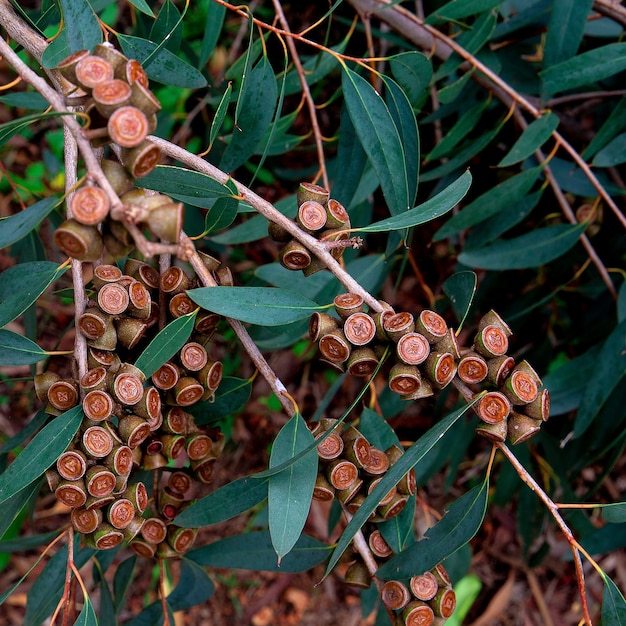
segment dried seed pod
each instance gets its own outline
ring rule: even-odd
[[[129,148],[137,146],[143,142],[149,132],[149,125],[147,117],[142,111],[132,106],[122,106],[114,111],[108,119],[107,128],[111,140],[122,147]]]
[[[491,358],[505,355],[508,349],[508,338],[505,332],[500,327],[493,325],[487,325],[478,332],[474,339],[474,349],[487,358]]]
[[[115,326],[117,333],[117,337],[120,344],[127,349],[130,350],[136,347],[145,334],[148,328],[147,322],[143,319],[131,317],[123,317],[115,320]]]
[[[192,487],[192,481],[190,476],[185,471],[174,471],[169,476],[167,484],[171,491],[184,496]]]
[[[281,243],[285,243],[289,242],[292,238],[292,234],[281,225],[275,222],[270,221],[268,224],[268,235],[273,241]]]
[[[184,502],[184,498],[183,496],[172,491],[167,487],[165,487],[159,492],[158,507],[161,517],[169,521],[173,520],[179,512],[180,508]]]
[[[195,541],[197,533],[197,529],[189,528],[183,528],[171,525],[168,528],[167,541],[171,548],[178,554],[182,554],[188,551],[192,546]]]
[[[143,86],[148,87],[149,81],[146,72],[138,61],[133,59],[125,62],[116,67],[115,76],[127,82],[132,85],[135,82],[140,82]]]
[[[400,312],[385,317],[382,321],[383,328],[388,338],[397,343],[406,333],[414,333],[415,329],[415,321],[413,315],[407,312]]]
[[[377,529],[371,532],[368,538],[368,544],[373,554],[379,558],[385,559],[392,555],[393,551],[379,530]]]
[[[500,422],[490,423],[480,422],[475,430],[477,434],[494,442],[504,442],[506,439],[508,427],[507,420],[501,420]]]
[[[419,600],[415,600],[410,602],[404,609],[401,614],[404,621],[405,626],[429,626],[433,625],[434,619],[434,613],[432,608],[424,602]]]
[[[359,346],[363,346],[369,343],[374,339],[376,332],[376,328],[374,320],[366,313],[361,312],[357,312],[350,315],[344,322],[343,331],[345,336],[352,345]]]
[[[344,578],[346,583],[358,588],[366,589],[370,587],[372,578],[364,563],[357,561],[349,566],[345,573]]]
[[[457,361],[460,357],[460,350],[455,330],[449,327],[444,336],[438,341],[433,344],[433,351],[444,352],[450,352]]]
[[[363,485],[363,481],[361,478],[357,478],[350,486],[344,489],[340,489],[335,491],[335,496],[340,503],[346,505],[352,501],[359,493],[362,489]]]
[[[113,493],[114,496],[118,496],[124,492],[128,485],[129,475],[116,476],[115,487]]]
[[[133,373],[125,372],[116,374],[112,385],[112,392],[116,400],[125,406],[133,406],[140,402],[143,396],[143,382],[140,377]]]
[[[501,393],[497,391],[489,391],[474,405],[476,412],[481,420],[489,424],[493,424],[503,421],[508,417],[511,410],[511,406],[509,400]]]
[[[506,354],[501,356],[487,359],[488,374],[487,375],[487,381],[497,387],[501,387],[515,365],[514,359]]]
[[[405,507],[408,501],[408,496],[397,493],[389,503],[379,505],[378,512],[385,520],[393,519],[392,518],[397,516]]]
[[[188,415],[185,411],[178,407],[173,407],[169,409],[164,417],[164,421],[162,426],[164,431],[173,434],[187,434]]]
[[[67,450],[60,455],[56,462],[57,473],[65,480],[79,480],[84,476],[87,470],[87,459],[84,453],[80,450],[70,449],[72,450]]]
[[[109,419],[113,414],[115,406],[113,399],[106,391],[96,389],[89,392],[85,395],[82,404],[85,415],[88,419],[94,422],[100,422]]]
[[[419,600],[426,601],[431,600],[437,594],[439,587],[437,580],[432,572],[428,571],[420,575],[413,576],[410,580],[409,586],[414,597]]]
[[[54,240],[56,245],[68,256],[76,259],[80,261],[95,261],[101,257],[103,249],[103,242],[100,234],[96,227],[85,225],[73,219],[69,219],[62,223],[54,232]]]
[[[128,172],[135,178],[140,178],[149,174],[158,164],[162,155],[160,148],[150,141],[146,139],[136,146],[131,148],[122,148],[121,159]]]
[[[354,463],[358,468],[362,468],[366,466],[370,463],[370,452],[371,446],[365,437],[354,427],[350,427],[342,433],[342,438],[344,442],[344,457]]]
[[[48,402],[48,391],[51,385],[61,379],[60,375],[52,372],[45,372],[40,374],[36,374],[34,377],[34,381],[35,391],[38,399],[43,402]]]
[[[340,457],[344,449],[344,443],[339,433],[332,432],[328,435],[317,445],[318,456],[324,460],[332,460]],[[315,439],[319,439],[325,435],[322,431]]]
[[[166,362],[153,374],[151,379],[153,383],[158,389],[165,390],[173,389],[180,377],[180,369],[174,363]]]
[[[207,458],[208,456],[212,456],[212,442],[211,438],[204,434],[200,433],[196,433],[187,438],[186,443],[186,448],[187,454],[190,460],[201,460]]]
[[[477,384],[483,381],[487,377],[488,371],[487,361],[480,355],[471,351],[464,354],[458,363],[457,374],[462,381],[467,384]]]
[[[401,396],[408,396],[417,392],[422,384],[421,374],[416,365],[408,365],[404,363],[397,363],[392,366],[389,374],[388,385],[391,390]]]
[[[78,507],[73,509],[72,509],[70,517],[71,523],[74,529],[78,532],[84,534],[89,534],[94,532],[102,522],[103,516],[101,510],[97,509],[88,510],[82,507]]]
[[[183,224],[184,212],[184,206],[181,202],[177,203],[173,202],[158,207],[150,211],[147,220],[148,226],[155,236],[163,240],[176,243],[179,239]]]
[[[111,352],[117,348],[117,333],[114,324],[110,324],[106,326],[104,334],[100,337],[95,339],[87,339],[87,344],[91,347],[101,351]]]
[[[151,305],[151,298],[150,293],[145,285],[140,280],[134,280],[128,285],[127,289],[129,296],[129,305],[127,310],[128,314],[133,317],[145,320],[150,317]]]
[[[326,313],[318,312],[314,312],[309,321],[309,335],[312,341],[318,341],[320,337],[334,330],[338,329],[339,325],[337,320]]]
[[[109,264],[101,264],[94,268],[93,273],[94,273],[92,281],[94,287],[97,291],[106,284],[117,282],[122,276],[122,271],[117,266]]]
[[[502,390],[503,392],[513,405],[523,405],[528,404],[537,398],[538,394],[538,389],[536,381],[532,376],[521,370],[514,370],[504,383]]]
[[[447,571],[443,565],[440,563],[430,570],[430,571],[436,579],[439,586],[448,587],[452,585],[451,580],[449,575]]]
[[[142,384],[146,382],[146,377],[142,370],[132,363],[125,362],[121,364],[121,365],[117,374],[130,374],[136,377],[140,380]]]
[[[301,182],[296,193],[297,204],[299,206],[308,201],[315,201],[322,205],[326,204],[329,198],[329,191],[323,187],[313,183]]]
[[[104,508],[116,500],[116,496],[112,493],[104,496],[94,496],[88,495],[87,500],[84,507],[88,510],[98,510]]]
[[[125,498],[121,498],[110,504],[107,510],[107,518],[110,524],[115,528],[120,529],[124,529],[132,523],[135,517],[135,509],[131,501]]]
[[[346,319],[355,313],[360,313],[364,311],[364,300],[361,295],[352,293],[344,293],[336,296],[333,302],[335,310],[341,319]]]
[[[381,506],[386,505],[392,502],[396,496],[397,490],[395,486],[394,486],[381,498],[378,504]],[[367,489],[367,496],[371,495],[381,481],[383,477],[380,477],[373,480],[368,484]]]
[[[183,292],[189,288],[190,284],[190,279],[180,267],[172,266],[165,271],[161,276],[160,281],[160,290],[171,295]]]
[[[550,396],[547,389],[539,390],[537,397],[531,402],[521,408],[522,412],[532,418],[544,421],[548,419],[550,411]]]
[[[370,446],[369,451],[369,461],[363,467],[364,471],[371,476],[379,476],[387,472],[390,466],[390,462],[385,452],[384,452],[373,446]]]
[[[174,459],[178,458],[185,448],[186,441],[184,435],[165,434],[160,436],[160,441],[163,455],[168,459]]]
[[[454,357],[451,353],[447,353],[431,352],[425,362],[424,369],[429,379],[439,388],[443,388],[451,382],[456,373],[456,365]]]
[[[179,293],[172,297],[169,304],[169,310],[174,318],[178,318],[193,312],[193,311],[199,307],[192,301],[186,293]]]
[[[160,276],[158,271],[148,263],[132,258],[128,258],[124,266],[124,274],[132,277],[144,284],[148,289],[158,289],[160,285]]]
[[[336,200],[332,199],[329,199],[326,205],[327,219],[326,226],[331,229],[342,228],[346,229],[350,227],[350,220],[348,212],[343,205]]]
[[[325,227],[327,219],[327,214],[325,208],[319,203],[313,200],[302,203],[299,207],[296,219],[297,223],[307,232],[315,232],[320,230]]]
[[[129,546],[132,551],[136,554],[141,557],[147,558],[151,558],[155,556],[156,552],[156,544],[140,539],[135,538],[130,542]]]
[[[342,363],[348,360],[351,350],[351,346],[342,330],[336,329],[325,334],[320,338],[318,346],[320,351],[325,358],[330,361],[336,363]]]
[[[119,545],[123,541],[124,537],[123,533],[104,521],[97,530],[93,534],[93,540],[96,548],[100,550],[111,549]]]
[[[323,474],[318,474],[315,484],[313,492],[313,499],[321,501],[332,501],[334,497],[335,493],[335,488],[331,485]]]
[[[530,364],[527,360],[522,360],[515,366],[514,371],[521,371],[530,376],[535,382],[538,388],[542,386],[542,381],[538,374],[535,370]]]
[[[128,307],[130,300],[127,290],[118,282],[116,283],[110,283],[102,286],[98,292],[97,299],[99,308],[104,312],[111,315],[119,315],[125,312]]]
[[[194,404],[200,400],[204,393],[204,388],[195,378],[188,376],[184,376],[179,379],[174,388],[174,400],[173,404],[180,406],[189,406]]]
[[[483,316],[479,322],[478,326],[478,330],[481,331],[488,325],[493,325],[497,327],[503,331],[507,338],[513,334],[509,326],[504,321],[494,310],[491,310]]]
[[[152,455],[161,453],[163,449],[163,442],[154,435],[150,437],[143,443],[142,448],[144,452],[144,455]]]
[[[411,599],[411,595],[407,586],[400,581],[386,581],[381,590],[381,599],[387,608],[394,610],[399,610],[407,606]]]
[[[117,476],[126,476],[130,474],[133,465],[132,450],[129,446],[123,445],[117,445],[105,459],[103,464],[114,472]]]
[[[347,503],[346,508],[351,515],[357,514],[356,513],[365,501],[366,497],[363,493],[358,493]],[[373,521],[382,521],[382,518],[377,518],[376,512],[374,511],[369,516],[368,520]]]
[[[351,353],[347,363],[348,369],[351,375],[358,377],[366,377],[371,375],[377,368],[379,360],[374,350],[366,346],[354,349]]]
[[[422,334],[433,344],[441,340],[446,334],[448,330],[448,326],[442,316],[431,310],[426,309],[421,311],[416,320],[416,331]]]
[[[287,269],[295,271],[304,269],[310,265],[312,258],[310,252],[299,242],[292,239],[282,248],[279,254],[279,260],[280,264]]]
[[[204,368],[208,361],[208,355],[206,349],[200,344],[196,342],[189,342],[180,349],[179,357],[181,364],[188,371],[198,372]]]
[[[78,83],[76,76],[75,69],[78,62],[84,58],[90,56],[89,50],[81,50],[71,54],[60,61],[56,68],[62,75],[65,78],[70,82],[74,84]]]
[[[507,431],[508,437],[512,444],[519,444],[527,440],[539,432],[542,420],[538,420],[516,412],[511,412],[508,421],[508,427]]]
[[[439,589],[435,596],[429,603],[435,615],[446,619],[452,616],[456,607],[456,593],[450,588]]]
[[[48,388],[47,397],[50,404],[56,409],[62,411],[66,411],[77,405],[79,399],[77,386],[74,381],[64,380],[59,380],[52,383]]]
[[[124,64],[129,60],[127,58],[123,53],[119,51],[109,42],[104,42],[96,45],[93,54],[106,60],[110,63],[114,70]]]
[[[212,392],[217,390],[222,379],[223,373],[223,366],[221,362],[217,361],[209,361],[197,374],[199,382],[201,383],[204,388]]]
[[[106,467],[102,465],[93,465],[87,470],[85,484],[88,492],[91,496],[98,497],[106,496],[112,493],[115,487],[116,476]]]
[[[148,494],[145,486],[141,481],[128,486],[123,492],[122,497],[130,500],[135,508],[140,514],[144,512],[148,504]]]
[[[221,319],[220,315],[211,312],[203,311],[198,314],[194,323],[194,330],[201,335],[207,340],[213,333],[216,329],[218,324]]]
[[[148,387],[144,388],[141,400],[133,407],[133,412],[143,418],[149,423],[151,430],[154,430],[154,425],[158,421],[160,426],[161,421],[160,419],[162,404],[160,395],[155,387]]]
[[[144,522],[144,519],[136,515],[127,527],[123,529],[124,539],[126,542],[130,542],[134,540],[140,532]]]
[[[55,495],[58,501],[71,508],[81,507],[86,503],[87,497],[87,493],[83,480],[75,480],[71,481],[67,480],[61,480],[55,490]]]
[[[398,338],[396,349],[396,354],[401,361],[409,365],[419,365],[428,359],[430,352],[430,344],[424,335],[416,332],[408,332]]]
[[[403,476],[396,486],[398,493],[405,495],[411,496],[416,494],[417,489],[415,469],[411,469]]]
[[[202,483],[208,484],[212,481],[215,462],[216,458],[211,455],[198,461],[191,461],[190,465],[196,476]]]
[[[138,447],[141,443],[147,439],[151,432],[150,428],[146,420],[136,415],[130,414],[131,415],[126,415],[119,420],[118,430],[121,438],[131,449]]]
[[[76,64],[74,68],[76,83],[86,91],[89,92],[98,85],[110,81],[114,76],[114,70],[110,63],[104,59],[94,55],[85,55]]]
[[[108,119],[117,109],[129,104],[131,97],[131,87],[124,81],[117,79],[113,79],[99,84],[92,90],[92,96],[96,107],[100,114]]]
[[[84,391],[102,390],[107,389],[110,383],[110,376],[107,370],[104,366],[100,366],[89,369],[83,376],[80,381],[80,388]]]
[[[337,490],[346,489],[352,485],[358,478],[358,470],[355,464],[346,460],[334,460],[329,465],[327,469],[327,477],[331,485]]]
[[[92,185],[84,185],[72,194],[69,205],[73,219],[84,225],[96,225],[102,222],[108,214],[110,205],[108,197],[104,191],[100,188]]]
[[[162,520],[157,517],[151,517],[146,519],[141,529],[141,535],[148,543],[158,544],[165,540],[167,533],[167,526]]]
[[[135,81],[130,87],[131,89],[130,103],[134,106],[142,111],[146,116],[150,116],[158,112],[161,108],[161,104],[154,94],[144,85],[140,82]]]
[[[91,369],[95,367],[102,366],[106,368],[109,372],[113,373],[118,370],[121,363],[119,356],[113,352],[90,347],[88,350],[88,367]]]

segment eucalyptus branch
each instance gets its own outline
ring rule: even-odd
[[[599,13],[614,20],[623,26],[626,26],[626,8],[619,1],[611,0],[595,0],[592,7]]]

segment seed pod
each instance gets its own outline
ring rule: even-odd
[[[113,373],[118,370],[121,363],[119,356],[113,352],[109,351],[105,351],[94,347],[89,347],[88,352],[88,367],[91,369],[95,367],[102,366],[106,368],[109,372]]]
[[[409,586],[414,597],[419,600],[424,601],[431,600],[437,594],[439,587],[437,580],[432,572],[428,571],[420,575],[413,576],[410,580]]]
[[[346,460],[334,460],[329,465],[327,469],[327,477],[331,485],[337,490],[346,489],[352,485],[358,479],[358,470],[355,464]]]
[[[61,379],[60,375],[52,372],[45,372],[40,374],[36,374],[34,377],[34,381],[35,391],[38,399],[43,402],[48,402],[48,391],[51,385]]]
[[[387,472],[390,466],[390,460],[384,452],[373,446],[370,446],[369,451],[369,460],[367,464],[365,464],[363,468],[366,473],[371,476],[379,476]]]
[[[332,199],[329,199],[326,205],[327,219],[326,226],[331,229],[350,229],[350,220],[348,212],[343,205],[336,200]]]
[[[366,497],[363,493],[358,493],[347,503],[346,508],[351,515],[357,514],[356,513],[365,501]],[[369,521],[382,521],[382,518],[378,518],[375,511],[370,514],[368,518]]]
[[[186,441],[184,435],[165,434],[160,436],[160,441],[163,455],[168,459],[174,459],[178,458],[185,448]]]
[[[325,460],[332,460],[340,457],[344,449],[344,443],[340,435],[340,434],[333,432],[326,436],[326,437],[322,442],[318,444],[317,449],[319,458]],[[315,439],[319,439],[325,435],[322,431]]]
[[[299,206],[298,213],[296,219],[297,223],[306,231],[311,233],[321,230],[326,225],[327,217],[326,211],[322,205],[315,201],[311,200],[303,203]]]
[[[62,480],[56,469],[48,468],[44,473],[50,491],[54,492],[56,488]]]
[[[214,471],[215,462],[215,458],[212,454],[207,457],[197,461],[190,461],[191,468],[199,480],[205,484],[209,484],[212,480]]]
[[[155,429],[157,422],[159,426],[162,422],[161,417],[161,412],[162,404],[160,395],[155,387],[148,387],[143,389],[143,394],[141,400],[133,407],[133,412],[146,420],[149,424],[151,430]]]
[[[108,419],[113,415],[114,407],[113,399],[106,391],[98,390],[94,390],[87,393],[84,398],[82,406],[86,417],[93,422],[100,422]]]
[[[76,64],[74,70],[76,79],[76,83],[86,91],[89,92],[98,85],[111,80],[114,76],[114,70],[110,63],[105,59],[92,55],[85,55]]]
[[[192,481],[189,475],[183,471],[174,471],[169,476],[167,484],[171,491],[184,496],[192,487]]]
[[[384,538],[379,530],[375,529],[368,537],[368,544],[373,554],[379,558],[385,559],[390,556],[393,552],[391,548]]]
[[[279,261],[281,265],[287,269],[295,271],[304,269],[310,265],[312,258],[310,252],[301,244],[297,241],[292,239],[281,250],[279,254]]]
[[[83,480],[76,480],[72,481],[66,480],[61,480],[55,490],[55,495],[58,501],[71,508],[82,507],[85,503],[87,499],[87,494]]]
[[[471,351],[464,354],[458,364],[457,374],[462,381],[467,384],[477,384],[483,381],[487,377],[488,371],[487,361],[480,355]]]
[[[194,330],[202,336],[204,343],[211,336],[216,329],[221,317],[217,314],[212,313],[205,311],[198,314],[194,323]]]
[[[123,80],[132,85],[135,82],[139,82],[146,87],[148,87],[148,77],[140,63],[133,59],[121,64],[116,68],[115,77]]]
[[[112,392],[116,400],[125,406],[132,406],[137,404],[143,398],[143,384],[141,379],[137,375],[132,373],[123,372],[117,374],[113,381],[112,388]]]
[[[186,448],[187,454],[190,460],[201,460],[206,458],[212,454],[212,442],[211,438],[204,434],[200,433],[197,433],[187,438],[186,443]]]
[[[94,268],[94,273],[92,281],[94,288],[98,290],[105,285],[110,283],[114,283],[121,279],[122,275],[122,271],[117,266],[109,264],[101,264]]]
[[[324,475],[320,473],[317,476],[313,492],[313,499],[321,501],[326,501],[328,502],[333,500],[335,493],[335,489],[328,481]]]
[[[365,565],[362,562],[358,561],[348,567],[345,573],[344,578],[346,583],[358,588],[365,589],[369,588],[371,584],[371,576]]]
[[[431,381],[439,388],[443,388],[451,382],[456,373],[456,364],[453,355],[450,353],[431,352],[425,363],[425,372]]]
[[[490,391],[485,394],[474,406],[477,414],[483,421],[489,424],[493,424],[503,421],[508,417],[511,410],[510,403],[504,394],[497,391]]]
[[[350,315],[344,322],[343,331],[345,336],[352,345],[359,346],[363,346],[369,343],[374,339],[376,331],[375,321],[366,313],[361,312],[357,312]]]
[[[159,493],[158,506],[161,517],[169,521],[173,520],[179,512],[180,508],[184,502],[184,498],[183,496],[172,491],[168,487],[164,487]]]
[[[174,295],[170,301],[169,306],[169,310],[174,318],[179,318],[192,312],[199,307],[184,293]]]
[[[336,296],[333,301],[335,310],[341,319],[346,319],[355,313],[360,313],[364,311],[364,301],[362,295],[351,293],[344,293]]]
[[[349,504],[362,490],[363,485],[363,481],[361,478],[357,478],[350,486],[344,489],[340,489],[336,490],[335,495],[336,499],[341,503],[345,505]]]
[[[95,227],[82,224],[72,218],[62,223],[54,232],[54,240],[56,245],[68,256],[76,259],[80,261],[94,261],[100,258],[103,250],[103,244],[101,235]]]
[[[431,310],[425,309],[419,315],[416,320],[416,331],[419,332],[425,336],[429,342],[436,343],[442,339],[447,333],[448,327],[443,317]]]
[[[167,541],[171,548],[178,554],[182,554],[188,551],[192,546],[195,541],[197,533],[197,529],[189,528],[183,528],[170,525],[168,528]]]
[[[417,490],[415,469],[411,469],[403,476],[396,486],[398,493],[405,495],[411,496],[415,494]]]
[[[101,510],[97,509],[88,510],[82,507],[78,507],[73,509],[72,509],[70,517],[71,523],[74,529],[78,532],[84,534],[89,534],[94,532],[102,522],[103,517]]]
[[[512,444],[519,444],[527,440],[536,434],[540,429],[542,422],[541,420],[537,420],[520,413],[515,412],[511,412],[508,421],[508,437]]]
[[[337,330],[339,325],[337,320],[326,313],[318,312],[314,312],[309,321],[309,335],[312,341],[318,341],[320,337],[334,330]]]
[[[117,79],[111,79],[111,80],[101,83],[94,88],[92,94],[93,99],[98,112],[106,118],[108,118],[118,109],[129,104],[131,96],[131,87],[124,81]]]
[[[395,486],[394,486],[380,499],[378,505],[381,506],[386,505],[392,502],[396,496],[397,490]],[[383,477],[379,477],[371,481],[367,487],[367,496],[371,495],[381,481]]]
[[[175,364],[166,362],[152,375],[151,379],[153,383],[157,388],[165,391],[174,388],[180,377],[180,370]]]
[[[166,432],[174,434],[186,434],[187,430],[187,422],[188,424],[187,414],[180,407],[173,407],[169,409],[164,417],[163,430]]]
[[[537,398],[538,394],[538,389],[536,381],[532,376],[521,370],[514,370],[506,380],[502,389],[503,392],[513,405],[521,405],[528,404]]]
[[[430,352],[430,344],[424,335],[416,332],[407,332],[398,339],[396,347],[396,354],[401,361],[409,365],[419,365],[428,359]]]
[[[111,549],[119,545],[123,541],[124,537],[123,533],[118,529],[107,523],[103,522],[97,530],[93,534],[93,538],[96,548],[100,550]]]
[[[90,391],[107,389],[110,383],[108,371],[104,366],[100,366],[89,369],[83,376],[80,381],[80,386],[82,390],[87,392]]]
[[[388,338],[397,343],[402,336],[408,333],[413,333],[415,330],[415,323],[413,315],[407,312],[401,312],[386,316],[382,321],[383,330],[384,330]]]
[[[547,389],[539,390],[537,397],[530,403],[522,407],[523,413],[534,419],[545,421],[548,419],[550,411],[550,397]]]
[[[200,344],[196,342],[189,342],[180,349],[179,358],[182,366],[189,371],[198,372],[204,368],[208,361],[208,355],[206,349]]]
[[[89,50],[81,50],[71,54],[60,61],[56,68],[62,75],[65,78],[70,82],[76,85],[78,83],[75,71],[76,66],[79,61],[84,58],[90,56]]]
[[[506,440],[507,432],[507,420],[501,420],[500,422],[490,423],[480,422],[475,430],[477,434],[494,442],[503,442]]]
[[[201,383],[203,387],[211,392],[213,392],[217,390],[222,379],[223,373],[223,366],[221,362],[217,361],[209,361],[197,374],[199,382]]]
[[[433,599],[429,603],[435,615],[447,619],[453,614],[456,606],[456,593],[450,588],[444,588],[439,590]]]
[[[127,290],[118,282],[116,283],[110,283],[102,286],[98,292],[97,299],[99,308],[104,312],[111,315],[119,315],[125,312],[128,307],[130,300]]]
[[[273,241],[281,243],[285,243],[289,242],[292,238],[292,234],[282,226],[276,222],[268,221],[268,235]]]
[[[155,436],[148,437],[142,446],[145,455],[152,455],[161,453],[163,449],[163,442]]]
[[[514,359],[506,354],[498,357],[490,358],[487,361],[488,372],[487,377],[488,382],[497,387],[502,386],[504,382],[509,375],[515,364]]]
[[[507,336],[503,330],[497,326],[493,325],[487,325],[478,332],[474,339],[474,346],[475,350],[487,358],[491,358],[499,356],[505,355],[508,349],[508,340]]]
[[[146,139],[136,146],[131,148],[122,148],[121,159],[128,172],[135,178],[140,178],[149,174],[156,166],[159,162],[162,154],[160,148],[150,141]]]
[[[120,146],[126,148],[131,148],[137,146],[143,142],[149,132],[149,125],[147,117],[142,111],[133,106],[122,106],[114,111],[108,119],[107,128],[111,140]]]
[[[522,360],[515,366],[514,371],[521,371],[530,376],[535,382],[538,388],[543,384],[541,379],[535,370],[528,361]]]
[[[131,501],[125,498],[121,498],[110,504],[107,510],[107,519],[112,526],[117,529],[125,529],[132,523],[135,517],[135,509]]]
[[[132,363],[125,362],[121,364],[119,369],[118,374],[130,374],[134,376],[139,379],[142,384],[146,382],[146,377],[142,370]]]
[[[102,465],[93,465],[87,470],[85,484],[88,492],[91,496],[98,497],[106,496],[112,493],[115,487],[116,476],[109,469]]]
[[[505,334],[507,338],[511,336],[512,332],[510,328],[498,314],[495,311],[491,310],[483,316],[479,322],[478,329],[481,332],[486,326],[493,325],[499,328]]]
[[[137,511],[142,515],[148,504],[148,494],[145,486],[141,481],[128,486],[123,493],[122,497],[130,500]]]
[[[411,599],[411,595],[407,586],[400,581],[392,581],[386,581],[381,590],[381,599],[387,608],[394,610],[399,610],[405,608]]]
[[[103,335],[96,339],[87,339],[87,344],[91,347],[101,351],[111,352],[117,348],[117,333],[114,324],[108,324]]]
[[[189,288],[190,284],[190,279],[180,267],[172,266],[165,271],[161,276],[160,281],[160,289],[164,292],[171,295],[183,292]]]
[[[174,387],[174,396],[172,404],[175,404],[181,406],[189,406],[194,404],[201,399],[204,393],[204,389],[197,379],[189,376],[181,377]]]
[[[355,464],[358,468],[362,468],[368,465],[371,459],[370,454],[371,446],[365,437],[354,427],[350,427],[343,432],[342,437],[344,444],[344,457]]]
[[[154,94],[144,85],[136,81],[130,86],[131,91],[130,102],[133,106],[141,110],[148,117],[158,112],[161,108],[161,104]]]
[[[78,404],[78,393],[77,386],[74,381],[64,380],[59,380],[52,383],[48,388],[47,397],[50,404],[56,409],[62,411],[66,411]]]
[[[410,601],[401,614],[404,621],[405,626],[429,626],[433,625],[434,619],[434,614],[432,608],[424,602],[419,600]]]
[[[71,449],[72,450],[67,450],[60,455],[56,462],[57,473],[65,480],[79,480],[84,476],[87,470],[87,459],[83,451]]]
[[[109,455],[105,459],[103,464],[110,469],[117,475],[125,476],[129,475],[132,469],[133,462],[132,457],[132,449],[128,446],[124,445],[120,445],[115,447]]]
[[[143,518],[137,515],[135,515],[131,521],[123,530],[124,537],[124,541],[129,542],[133,541],[137,536],[140,532],[144,522]]]
[[[389,503],[379,505],[377,512],[386,520],[392,519],[392,518],[397,516],[405,507],[408,501],[408,496],[397,493]]]
[[[321,337],[319,341],[319,349],[323,356],[328,360],[335,363],[342,363],[348,360],[351,350],[350,344],[342,330],[338,329],[329,332]]]
[[[150,434],[150,428],[146,420],[136,415],[130,414],[131,415],[126,415],[120,419],[118,427],[119,432],[122,439],[131,449],[139,446]]]
[[[140,539],[135,538],[130,542],[129,546],[132,551],[136,554],[141,557],[148,558],[152,558],[156,553],[156,544]]]
[[[141,535],[148,543],[158,544],[165,540],[167,533],[167,528],[165,523],[157,517],[151,517],[146,519],[141,529]]]
[[[328,202],[329,196],[329,191],[323,187],[313,183],[301,182],[296,193],[297,204],[299,206],[308,201],[315,201],[324,206]]]
[[[158,207],[150,212],[147,219],[148,226],[155,236],[163,240],[176,243],[180,238],[180,234],[182,229],[184,214],[184,206],[181,202],[177,203],[173,202]]]
[[[351,353],[347,363],[350,374],[357,377],[366,377],[371,375],[376,370],[379,360],[375,352],[370,348],[365,346],[354,349]]]
[[[108,214],[110,205],[108,197],[104,191],[98,187],[91,185],[84,185],[72,194],[69,206],[73,219],[84,225],[96,225],[102,222]]]
[[[451,580],[449,575],[447,571],[443,565],[440,563],[430,570],[430,571],[436,579],[439,586],[442,587],[447,587],[451,586]]]
[[[138,280],[133,279],[128,286],[127,289],[129,296],[129,303],[127,311],[128,314],[135,318],[146,320],[149,318],[151,309],[151,296],[146,286]]]
[[[418,391],[422,383],[421,375],[419,369],[414,365],[408,365],[404,363],[397,363],[392,366],[389,374],[388,385],[391,390],[401,396],[408,396]]]
[[[113,68],[116,69],[127,62],[128,60],[126,56],[115,48],[111,43],[107,42],[96,44],[93,54],[108,61]]]

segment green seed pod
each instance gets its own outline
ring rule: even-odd
[[[56,245],[68,256],[76,259],[80,261],[96,261],[102,255],[103,247],[102,237],[96,227],[82,224],[76,220],[70,219],[62,223],[54,232],[54,240]]]
[[[537,420],[520,413],[512,412],[509,417],[508,422],[508,437],[512,444],[519,444],[527,440],[539,432],[542,420]]]
[[[308,201],[314,201],[324,206],[328,202],[329,196],[329,191],[323,187],[313,183],[301,182],[296,193],[297,204],[299,206]]]

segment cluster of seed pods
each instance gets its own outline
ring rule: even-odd
[[[301,182],[297,194],[298,211],[296,221],[302,230],[322,241],[331,242],[340,242],[349,239],[350,220],[348,213],[341,203],[329,197],[329,191],[322,187],[311,183]],[[301,269],[306,277],[325,268],[323,262],[311,255],[311,252],[282,227],[271,221],[268,226],[268,234],[273,240],[284,244],[279,253],[279,261],[287,269],[296,271]],[[331,254],[337,259],[341,258],[345,247],[340,245],[331,248]]]

